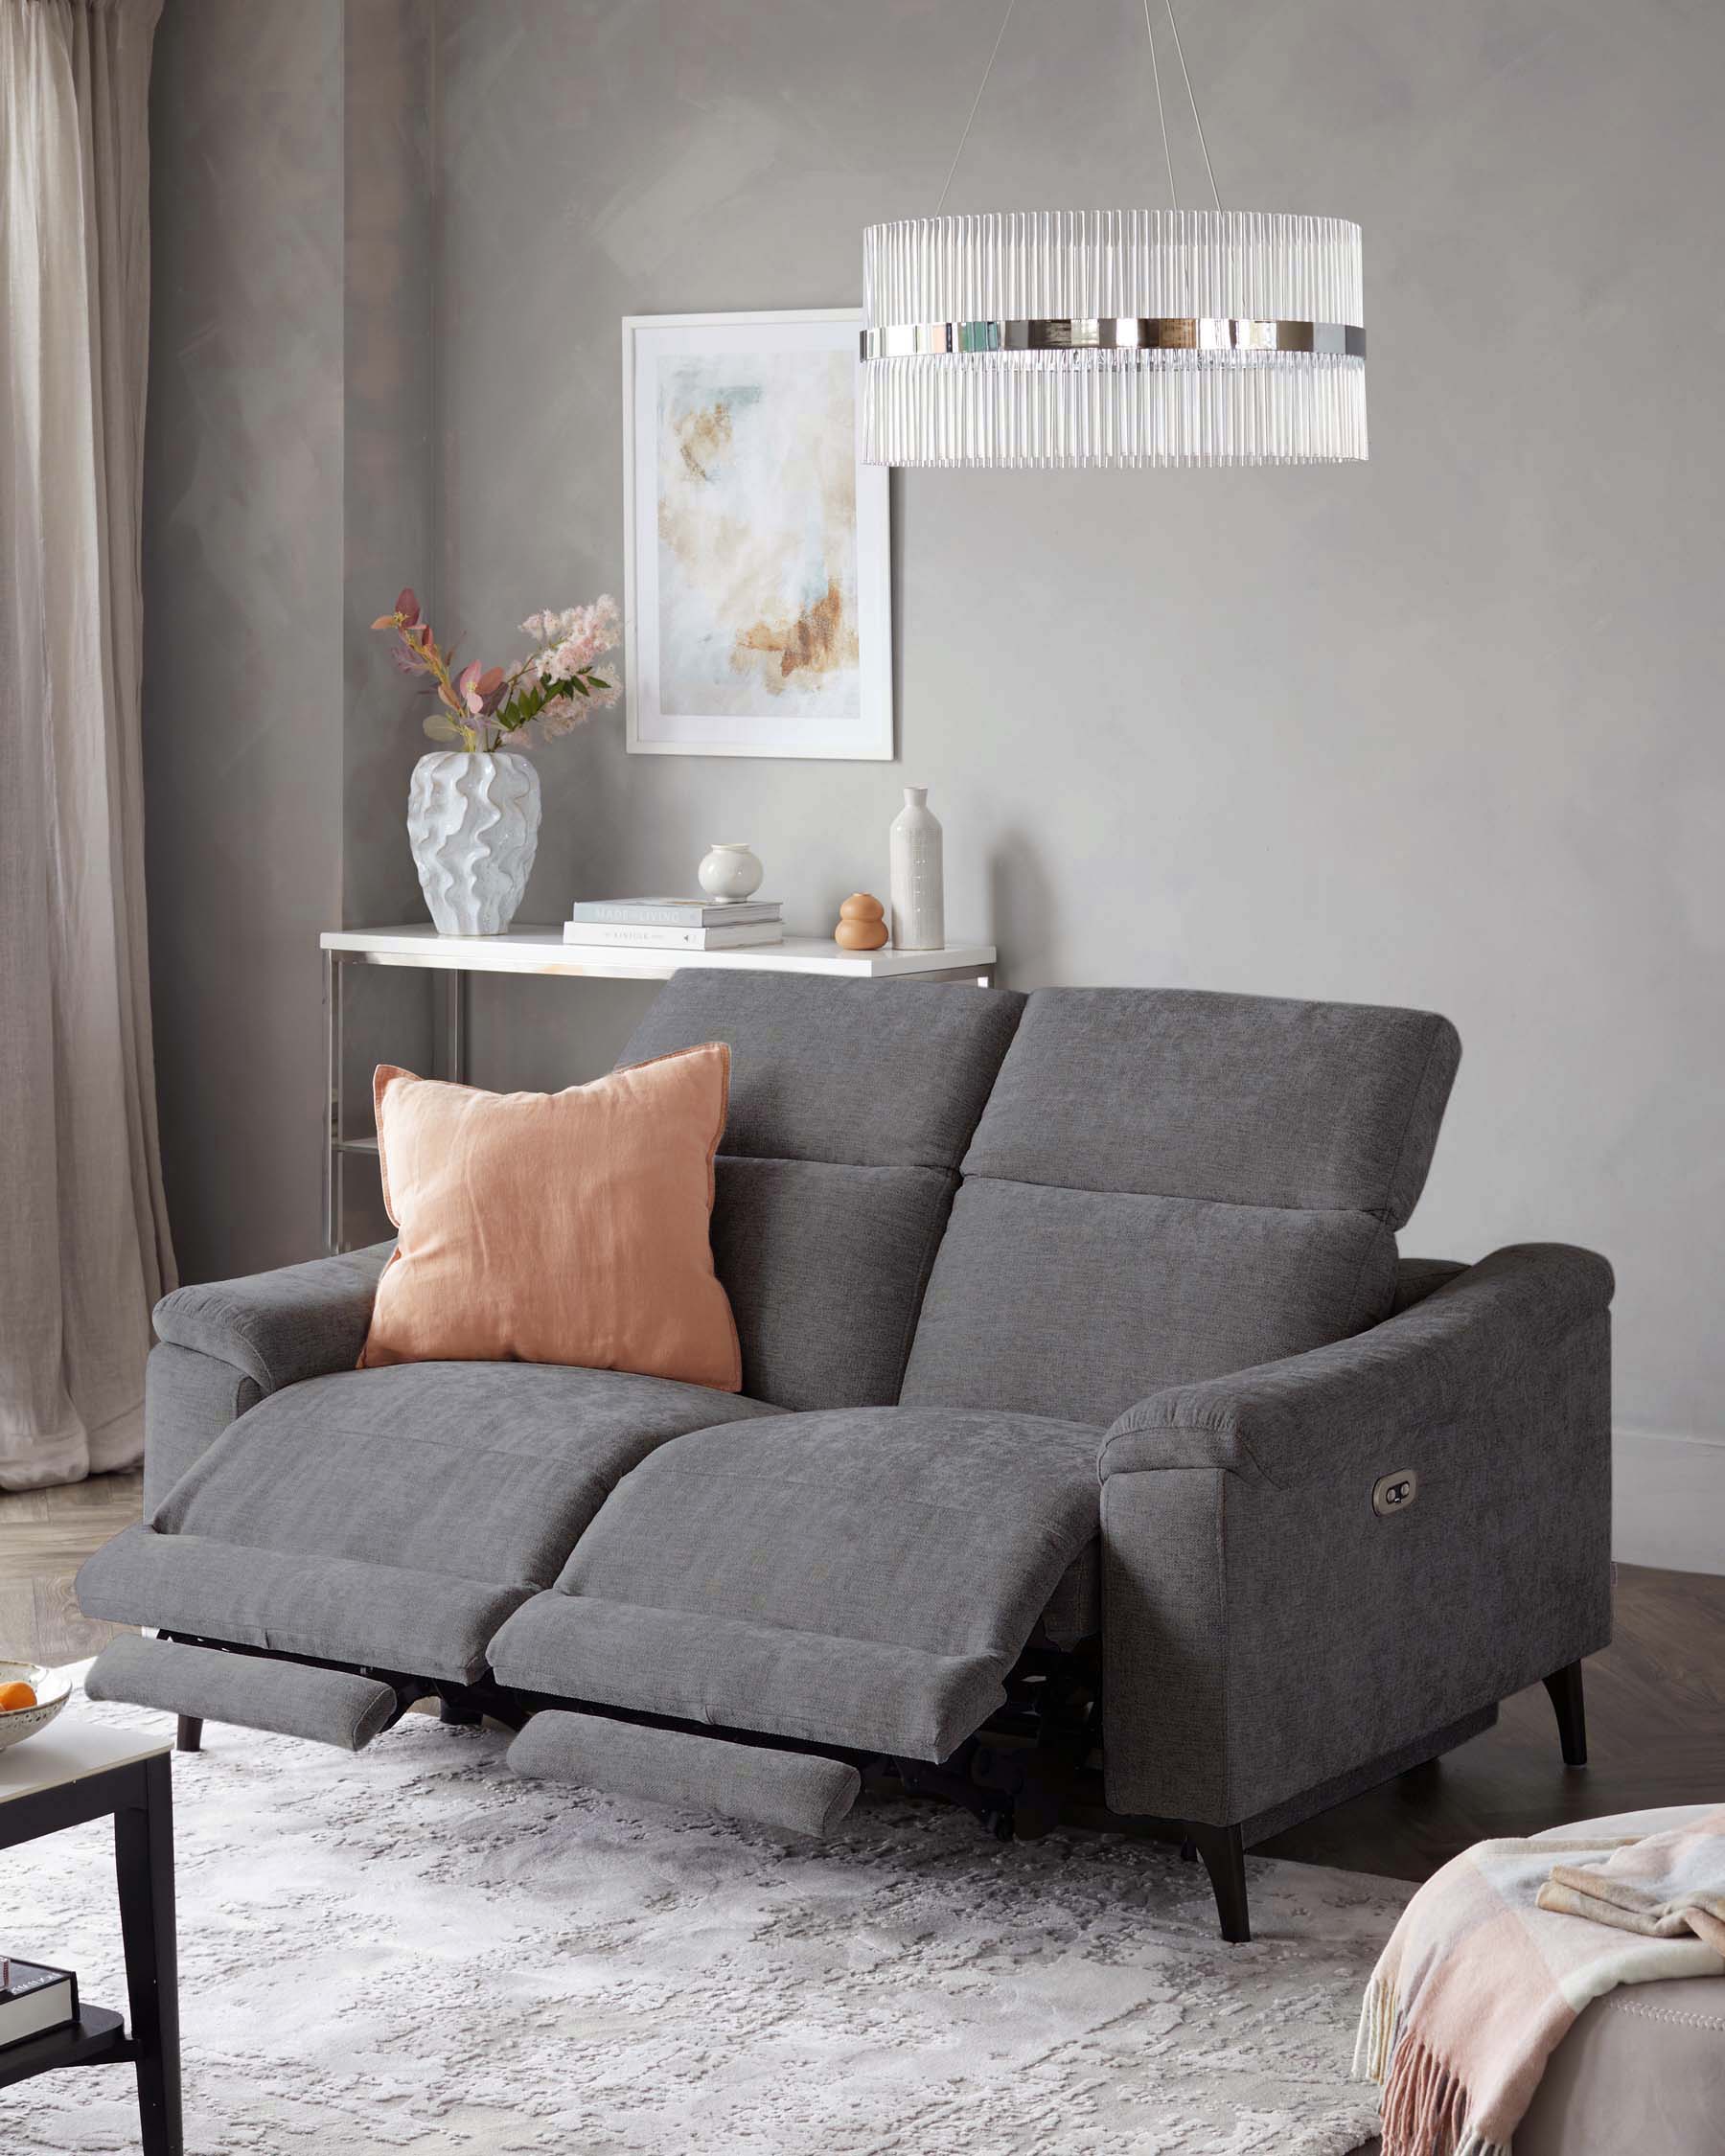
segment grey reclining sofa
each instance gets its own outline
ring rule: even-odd
[[[1608,1265],[1576,1248],[1518,1245],[1472,1266],[1398,1258],[1394,1233],[1420,1194],[1460,1051],[1446,1020],[1411,1011],[1175,992],[873,984],[689,971],[663,990],[623,1060],[722,1038],[735,1060],[712,1238],[744,1343],[743,1395],[605,1370],[466,1363],[355,1370],[385,1248],[169,1296],[149,1374],[145,1520],[85,1563],[77,1589],[87,1615],[160,1631],[111,1644],[88,1689],[177,1711],[190,1745],[205,1716],[360,1747],[433,1693],[449,1720],[502,1719],[518,1770],[820,1833],[844,1816],[863,1779],[957,1800],[1002,1836],[1075,1821],[1179,1839],[1206,1858],[1227,1938],[1248,1937],[1243,1847],[1485,1729],[1505,1695],[1545,1679],[1568,1757],[1583,1753],[1578,1660],[1609,1640]]]

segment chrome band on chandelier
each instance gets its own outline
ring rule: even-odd
[[[863,461],[876,465],[968,467],[1297,464],[1361,460],[1367,455],[1366,335],[1359,226],[1346,220],[1288,214],[1206,211],[993,212],[902,220],[865,232],[859,398]]]
[[[1120,350],[1210,353],[1287,353],[1365,358],[1367,347],[1365,328],[1346,323],[1205,316],[1001,319],[890,325],[863,328],[859,336],[862,361],[918,356],[1013,352]]]

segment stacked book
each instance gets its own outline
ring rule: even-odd
[[[563,931],[565,943],[597,946],[714,951],[777,943],[783,938],[780,902],[753,900],[723,903],[701,899],[652,897],[575,903]]]
[[[78,1984],[74,1973],[0,1955],[0,2050],[79,2021]]]

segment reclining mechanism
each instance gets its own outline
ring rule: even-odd
[[[1178,1845],[1185,1858],[1204,1857],[1229,1941],[1250,1938],[1240,1832],[1185,1821],[1119,1819],[1105,1809],[1099,1752],[1100,1673],[1094,1640],[1078,1651],[1029,1648],[1004,1683],[1008,1702],[941,1761],[816,1746],[510,1689],[487,1674],[466,1685],[282,1657],[264,1650],[160,1634],[153,1640],[126,1636],[102,1651],[85,1681],[88,1696],[163,1709],[178,1715],[180,1750],[198,1751],[206,1718],[360,1751],[423,1701],[437,1698],[442,1721],[456,1727],[494,1721],[516,1733],[507,1757],[516,1774],[622,1798],[743,1819],[778,1832],[822,1840],[839,1828],[861,1795],[935,1800],[966,1810],[997,1841],[1036,1840],[1062,1825],[1119,1832]]]
[[[152,1364],[148,1519],[89,1560],[78,1583],[85,1614],[158,1631],[112,1642],[90,1671],[90,1694],[169,1709],[192,1747],[206,1718],[362,1749],[433,1697],[446,1722],[503,1724],[519,1775],[747,1819],[778,1833],[831,1834],[864,1792],[956,1802],[1002,1841],[1075,1825],[1172,1842],[1207,1865],[1227,1938],[1248,1938],[1245,1847],[1487,1727],[1507,1691],[1548,1678],[1570,1756],[1581,1755],[1578,1659],[1608,1638],[1608,1269],[1586,1253],[1529,1247],[1469,1268],[1398,1261],[1393,1235],[1418,1195],[1456,1061],[1453,1032],[1429,1015],[1138,991],[1004,992],[700,973],[679,975],[651,1010],[624,1060],[724,1038],[735,1063],[713,1241],[746,1351],[742,1395],[606,1371],[459,1363],[354,1370],[380,1251],[169,1297]],[[1371,1496],[1391,1472],[1412,1471],[1418,1501],[1387,1517]]]
[[[1008,1680],[1009,1703],[939,1763],[846,1748],[826,1748],[512,1690],[488,1678],[458,1686],[394,1672],[325,1663],[163,1633],[151,1639],[127,1634],[102,1650],[85,1681],[88,1697],[158,1708],[180,1717],[183,1750],[197,1750],[206,1718],[360,1752],[424,1700],[438,1699],[441,1720],[459,1727],[492,1720],[516,1732],[509,1764],[525,1778],[560,1781],[630,1798],[748,1818],[789,1832],[822,1838],[836,1829],[864,1785],[957,1802],[1000,1840],[1039,1838],[1058,1823],[1065,1802],[1085,1789],[1099,1801],[1098,1765],[1091,1759],[1097,1705],[1092,1659],[1033,1650]]]

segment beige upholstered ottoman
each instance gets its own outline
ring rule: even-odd
[[[1720,2156],[1725,2149],[1725,1977],[1657,1982],[1615,1989],[1587,2007],[1552,2059],[1525,2122],[1514,2137],[1515,2156]],[[1668,1830],[1714,1807],[1695,1805],[1617,1815],[1548,1831],[1537,1839],[1644,1834]]]

